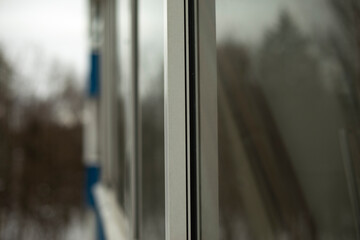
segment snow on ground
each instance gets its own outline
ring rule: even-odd
[[[49,228],[48,226],[40,225],[39,222],[35,221],[32,219],[25,219],[21,218],[19,214],[15,213],[8,214],[4,214],[0,215],[0,239],[5,240],[40,240],[44,239],[69,240],[78,240],[82,239],[91,240],[95,240],[96,232],[96,227],[95,216],[90,210],[82,214],[78,212],[74,212],[71,216],[70,220],[64,227],[58,228]]]

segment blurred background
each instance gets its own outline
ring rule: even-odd
[[[88,183],[98,178],[98,148],[102,151],[102,182],[116,194],[117,202],[127,219],[132,219],[136,209],[141,217],[137,223],[143,235],[141,239],[165,239],[164,110],[164,0],[138,0],[137,12],[131,12],[133,0],[46,0],[0,0],[0,240],[65,239],[95,239],[96,218],[86,206],[86,198],[92,207],[95,202],[84,193]],[[286,240],[321,240],[360,239],[360,0],[216,0],[216,40],[218,83],[219,200],[221,240]],[[97,132],[87,129],[96,129],[99,119],[99,146]],[[101,95],[97,77],[102,79]],[[86,169],[83,158],[91,162]]]
[[[87,223],[89,218],[84,211],[84,169],[82,161],[82,148],[83,128],[81,123],[84,100],[84,88],[88,65],[88,41],[87,26],[88,18],[87,1],[79,0],[55,0],[51,1],[41,0],[0,0],[0,7],[0,240],[41,239],[91,239]]]

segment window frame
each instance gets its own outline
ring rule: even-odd
[[[165,240],[190,239],[195,240],[199,239],[214,240],[219,239],[218,171],[217,114],[217,84],[215,18],[215,0],[182,1],[174,0],[165,0],[164,9],[165,20],[164,31],[164,107],[165,181]],[[116,9],[117,0],[101,1],[104,24],[104,30],[102,48],[102,81],[100,101],[100,117],[101,141],[100,146],[103,172],[101,185],[97,195],[99,200],[105,191],[115,192],[117,188],[113,184],[116,180],[116,165],[118,153],[116,123],[116,82],[118,81],[116,53],[116,26]],[[127,238],[132,239],[141,239],[141,137],[141,121],[139,99],[138,58],[138,0],[133,0],[128,10],[130,14],[131,38],[131,73],[128,92],[125,97],[125,125],[127,129],[125,135],[126,141],[130,141],[128,152],[130,167],[130,203],[124,205],[129,209],[130,215],[121,217],[128,227]],[[124,215],[119,202],[114,212]]]
[[[217,114],[217,82],[216,59],[215,10],[215,0],[184,1],[166,0],[165,5],[165,74],[165,151],[166,233],[166,239],[199,239],[219,239],[218,171]]]

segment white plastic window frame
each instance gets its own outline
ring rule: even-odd
[[[115,188],[116,179],[118,175],[117,168],[117,148],[118,144],[117,131],[117,115],[116,87],[118,74],[117,71],[117,61],[115,47],[116,49],[115,24],[115,0],[108,0],[106,1],[101,1],[101,14],[103,22],[101,48],[100,54],[101,70],[100,105],[100,155],[102,167],[102,179],[106,185],[110,186]]]
[[[119,78],[117,52],[116,50],[117,46],[116,27],[117,19],[116,4],[119,4],[118,0],[107,0],[105,1],[100,1],[101,17],[102,21],[101,52],[100,58],[101,64],[101,82],[99,103],[100,107],[100,120],[99,124],[100,130],[100,139],[99,143],[102,173],[101,171],[101,182],[93,190],[95,194],[97,207],[99,211],[106,239],[110,240],[115,239],[135,239],[133,236],[132,226],[136,226],[133,222],[135,205],[133,203],[134,196],[131,196],[131,202],[128,207],[132,210],[130,216],[126,216],[117,199],[118,184],[119,171],[118,150],[117,112],[117,86]],[[131,180],[131,194],[136,188],[133,180],[136,161],[136,137],[129,137],[129,135],[133,136],[136,129],[136,124],[131,124],[127,133],[127,141],[131,141],[130,145],[131,171],[130,176]],[[129,118],[128,122],[133,122],[136,117],[136,102],[133,101],[136,97],[135,79],[132,75],[131,84],[131,92],[126,98],[128,106],[126,114]]]
[[[165,51],[165,66],[164,70],[165,79],[165,190],[166,208],[165,212],[166,240],[198,239],[215,240],[219,239],[218,186],[217,117],[217,86],[215,30],[215,0],[181,0],[165,0]],[[131,4],[132,48],[132,70],[131,91],[128,102],[130,111],[125,112],[130,115],[133,123],[130,130],[127,134],[127,140],[132,142],[131,181],[131,213],[127,220],[131,231],[124,236],[130,239],[139,239],[140,219],[139,211],[140,207],[140,170],[139,148],[141,139],[139,125],[139,112],[137,100],[138,86],[137,67],[137,1],[135,0]],[[114,123],[110,122],[115,111],[112,107],[115,101],[114,84],[112,80],[106,81],[107,85],[102,90],[103,103],[102,108],[104,132],[102,149],[104,154],[110,154],[104,161],[104,178],[105,182],[111,183],[116,176],[112,176],[112,163],[116,158],[114,154],[116,141],[113,129]],[[112,56],[116,51],[110,47],[104,49],[103,70],[103,80],[111,77]],[[105,37],[115,33],[110,15],[105,27]],[[104,7],[109,11],[116,8],[110,5],[116,0],[107,0]],[[107,221],[108,223],[123,224],[118,221]],[[109,41],[108,46],[114,46]],[[110,240],[114,236],[107,236]],[[101,193],[107,191],[97,190]]]
[[[215,0],[210,0],[165,0],[165,85],[165,153],[166,233],[166,240],[196,240],[200,239],[213,240],[219,239],[218,167],[217,104],[216,39],[215,28]]]

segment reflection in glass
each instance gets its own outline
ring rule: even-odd
[[[359,97],[360,83],[359,59],[360,55],[360,5],[357,0],[339,1],[333,0],[315,1],[217,0],[217,25],[219,132],[219,182],[221,231],[222,239],[327,239],[357,239],[359,223],[360,119]]]
[[[158,240],[165,239],[165,224],[164,220],[165,216],[164,169],[164,120],[163,67],[163,0],[153,0],[151,1],[139,0],[139,67],[138,69],[140,93],[141,129],[142,140],[141,147],[142,154],[141,181],[142,186],[141,193],[142,200],[141,219],[141,238],[145,240]]]

